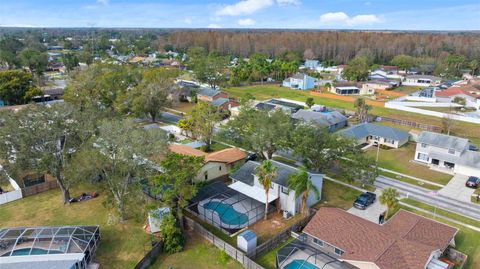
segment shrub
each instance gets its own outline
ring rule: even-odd
[[[185,240],[184,236],[183,236],[179,227],[176,218],[171,214],[167,214],[169,215],[164,216],[161,227],[160,233],[163,240],[163,251],[170,254],[182,251],[184,246]]]

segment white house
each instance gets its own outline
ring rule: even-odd
[[[442,79],[439,77],[428,75],[408,75],[403,78],[402,83],[403,85],[410,86],[419,86],[423,87],[436,86],[440,85]]]
[[[387,146],[393,148],[398,148],[408,142],[410,137],[409,133],[398,129],[382,125],[375,124],[369,123],[362,123],[342,130],[338,132],[338,134],[347,137],[354,139],[357,143],[359,145],[367,143],[370,144],[377,144]]]
[[[439,167],[451,170],[455,173],[471,176],[480,176],[480,152],[473,151],[469,150],[470,143],[468,139],[425,131],[423,131],[418,137],[414,160],[420,162]]]
[[[301,197],[295,198],[295,191],[289,188],[287,183],[290,176],[295,174],[299,171],[297,168],[272,160],[272,164],[277,168],[277,175],[273,180],[271,184],[268,196],[268,203],[275,206],[278,210],[287,211],[290,215],[295,215],[300,212],[301,206]],[[265,191],[259,181],[255,171],[258,166],[260,166],[260,163],[252,161],[248,161],[235,172],[229,176],[231,177],[233,183],[229,187],[249,197],[262,203],[266,203],[266,196]],[[311,180],[321,194],[323,183],[323,174],[308,173]],[[321,197],[315,197],[314,193],[310,191],[306,206],[310,207],[320,201]]]
[[[315,69],[320,66],[321,66],[320,62],[317,60],[306,60],[304,65],[305,67],[306,68],[311,69]]]

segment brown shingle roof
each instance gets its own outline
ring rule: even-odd
[[[239,161],[246,158],[246,153],[237,148],[228,148],[223,150],[222,150],[208,154],[205,159],[207,162],[212,161],[218,162],[231,163]]]
[[[204,152],[185,145],[179,144],[171,144],[169,147],[170,151],[171,151],[178,154],[193,156],[199,157],[208,155]]]
[[[305,228],[304,232],[338,248],[345,251],[341,258],[345,260],[365,261],[374,263],[381,268],[396,269],[409,269],[424,268],[432,252],[436,250],[444,250],[456,233],[457,229],[406,211],[400,210],[383,226],[366,220],[337,208],[320,208],[316,214]]]

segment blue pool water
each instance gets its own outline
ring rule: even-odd
[[[248,222],[248,216],[235,210],[231,205],[220,202],[212,201],[205,204],[204,203],[204,208],[216,211],[220,217],[220,219],[224,224],[233,225],[242,225]]]
[[[312,264],[307,261],[301,260],[293,260],[293,261],[284,267],[284,269],[317,269],[319,268]]]
[[[14,250],[11,256],[15,256],[34,255],[42,255],[47,254],[48,250],[43,249],[39,248],[33,248],[30,254],[30,248],[26,248],[24,249],[20,249]],[[51,249],[50,254],[61,254],[64,252],[53,250],[52,251]],[[3,256],[7,256],[11,254],[10,253],[8,253]]]

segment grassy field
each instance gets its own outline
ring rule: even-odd
[[[242,97],[249,93],[259,100],[263,100],[271,98],[285,98],[305,102],[308,97],[314,98],[315,103],[327,106],[332,107],[355,111],[353,103],[335,99],[325,98],[313,96],[307,91],[292,90],[274,85],[259,85],[255,86],[250,86],[226,88],[221,90],[229,93],[232,97]],[[442,119],[440,118],[402,111],[378,107],[373,107],[370,113],[380,116],[413,121],[420,123],[433,125],[442,126]],[[456,121],[452,129],[451,134],[461,136],[469,139],[475,143],[480,144],[480,125],[476,124]]]
[[[100,193],[99,197],[89,201],[65,205],[61,204],[61,195],[59,189],[56,189],[25,198],[0,206],[0,227],[34,226],[75,225],[100,225],[101,240],[94,261],[100,263],[101,268],[123,268],[128,269],[133,268],[148,250],[148,246],[150,241],[150,237],[142,228],[143,222],[139,223],[132,219],[128,220],[124,223],[111,225],[107,223],[108,216],[108,212],[102,204],[105,200],[106,194]],[[84,192],[90,191],[94,188],[87,186],[83,186],[74,189],[71,195],[78,195]]]
[[[182,252],[170,255],[162,253],[160,255],[155,262],[155,263],[150,266],[149,269],[171,268],[176,269],[187,269],[191,268],[200,269],[240,269],[244,267],[241,264],[231,258],[215,246],[206,241],[198,235],[192,235],[187,238],[187,242],[185,248]]]
[[[391,91],[404,93],[407,94],[408,94],[419,91],[422,87],[412,86],[407,86],[403,85],[398,87],[397,87],[391,90]]]
[[[409,175],[415,177],[426,180],[445,185],[449,182],[452,176],[450,175],[432,170],[425,166],[410,161],[414,158],[416,143],[409,143],[397,149],[387,149],[389,150],[380,149],[379,156],[379,167],[380,167]],[[371,147],[365,152],[369,155],[375,158],[377,153],[377,147]]]
[[[260,265],[264,267],[266,269],[275,269],[276,267],[276,255],[278,250],[279,250],[289,243],[294,240],[292,236],[289,239],[275,248],[266,253],[258,258],[257,258],[256,262]]]

